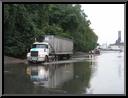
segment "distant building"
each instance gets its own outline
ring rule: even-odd
[[[109,47],[111,49],[119,49],[123,50],[124,48],[124,44],[125,43],[121,42],[121,31],[118,31],[118,38],[114,44],[110,44]]]
[[[118,31],[118,38],[115,43],[116,45],[117,43],[117,45],[121,43],[121,31]]]
[[[120,49],[118,48],[123,49],[124,47],[124,43],[122,42],[118,44],[111,44],[110,43],[109,48],[116,49]]]
[[[122,50],[123,52],[124,48],[124,42],[121,42],[121,31],[118,31],[118,37],[115,43],[113,44],[111,44],[107,46],[107,44],[102,44],[100,47],[100,49],[105,50],[109,51],[107,50],[113,51],[111,50],[115,51],[118,50]]]
[[[105,43],[101,45],[100,44],[99,48],[104,49],[108,48],[107,47],[107,44]]]

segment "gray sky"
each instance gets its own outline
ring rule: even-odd
[[[115,43],[115,42],[118,37],[118,32],[120,29],[121,33],[121,41],[124,42],[124,4],[83,4],[81,5],[82,11],[83,9],[85,13],[88,17],[86,18],[91,21],[91,25],[90,26],[98,36],[98,43],[102,44],[103,43],[108,43],[106,44],[114,43]]]

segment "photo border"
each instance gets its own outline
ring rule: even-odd
[[[2,3],[0,0],[0,15],[3,17],[0,17],[0,23],[1,21],[0,29],[1,31],[0,35],[1,37],[0,44],[2,48],[1,47],[2,54],[1,52],[2,56],[0,59],[2,62],[1,66],[0,67],[0,71],[2,71],[2,75],[1,73],[0,78],[3,78],[1,79],[0,80],[2,81],[0,81],[2,85],[0,85],[0,89],[2,87],[2,91],[0,90],[0,93],[2,93],[2,96],[18,96],[16,95],[20,96],[18,95],[23,96],[38,96],[36,95],[41,96],[110,96],[108,95],[113,96],[124,96],[126,95],[126,1],[128,0],[113,0],[115,1],[110,0],[110,1],[108,0],[104,2],[102,1],[104,0],[99,1],[101,0],[70,0],[70,2],[67,0],[61,0],[63,2],[60,2],[60,0],[30,0],[26,2],[25,0],[2,0]],[[67,4],[124,4],[124,92],[125,94],[91,94],[79,95],[65,94],[67,95],[63,94],[50,94],[52,95],[46,94],[4,94],[4,85],[3,87],[4,83],[4,79],[3,79],[4,74],[3,70],[4,72],[4,58],[3,60],[4,56],[4,52],[3,48],[4,42],[3,37],[4,39],[4,34],[2,32],[4,32],[4,24],[2,20],[4,20],[3,9],[4,4],[15,4],[13,3],[22,4],[35,4],[33,3],[38,4],[36,3],[42,4],[40,3],[47,4],[64,4],[62,3]]]

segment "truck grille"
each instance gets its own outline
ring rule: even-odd
[[[31,51],[31,56],[38,56],[38,51]]]

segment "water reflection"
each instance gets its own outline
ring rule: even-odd
[[[74,75],[73,79],[65,83],[63,83],[65,84],[61,87],[69,93],[74,94],[81,94],[86,92],[86,89],[85,88],[89,87],[89,84],[92,72],[91,67],[92,69],[91,63],[89,62],[81,62],[79,63],[75,63],[74,66]]]
[[[40,84],[41,85],[45,83],[45,81],[48,81],[48,70],[42,66],[34,67],[30,67],[32,66],[26,68],[28,69],[26,71],[28,75],[30,75],[31,80],[35,83],[33,84]]]
[[[109,94],[123,94],[124,92],[124,59],[124,55],[123,53],[113,52],[110,52],[106,53],[102,53],[102,55],[96,56],[87,62],[87,61],[73,63],[59,64],[50,64],[46,65],[40,64],[34,64],[30,65],[24,64],[20,64],[4,65],[4,93],[7,94],[59,94]]]
[[[52,93],[56,94],[61,93],[61,94],[65,93],[70,94],[77,94],[77,93],[81,94],[86,92],[86,89],[84,88],[88,88],[92,72],[92,63],[90,62],[81,62],[77,63],[73,63],[61,64],[54,65],[56,64],[44,65],[26,65],[24,64],[14,65],[7,66],[9,65],[5,65],[5,72],[7,73],[4,73],[4,93],[9,94],[9,93],[14,94],[54,94]],[[10,72],[8,74],[6,71],[6,70]],[[13,69],[12,67],[13,66]]]
[[[60,86],[65,82],[71,80],[73,77],[73,63],[68,63],[70,64],[57,65],[53,65],[55,64],[43,66],[39,65],[33,66],[29,65],[27,68],[26,72],[29,76],[30,74],[30,77],[32,81],[35,85],[38,85],[43,86],[49,88],[56,88]]]
[[[103,53],[101,56],[97,57],[97,59],[98,60],[94,61],[98,63],[95,63],[96,67],[96,70],[91,77],[90,83],[90,87],[85,89],[87,89],[86,95],[87,94],[124,94],[124,59],[123,52],[119,53],[120,52],[107,52],[109,53]]]
[[[29,76],[25,74],[25,71],[26,65],[22,64],[13,64],[9,65],[4,65],[4,71],[7,71],[5,72],[4,73],[4,94],[26,94],[26,93],[28,94],[33,92],[33,87],[34,89],[32,82],[30,80]]]

